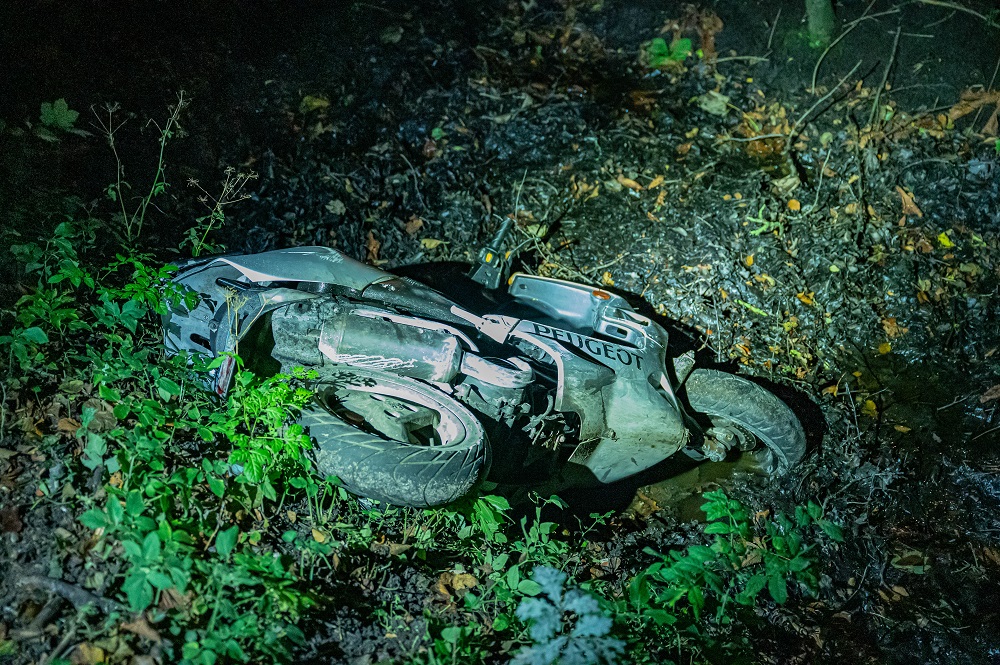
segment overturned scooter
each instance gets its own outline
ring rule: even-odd
[[[164,318],[166,350],[220,356],[236,351],[257,372],[288,372],[299,366],[316,371],[315,398],[299,417],[315,441],[319,472],[336,476],[353,493],[393,504],[424,507],[446,504],[470,492],[490,471],[501,480],[530,481],[566,468],[599,483],[611,483],[644,470],[681,451],[696,459],[720,460],[737,455],[758,473],[783,474],[803,457],[806,441],[799,421],[783,402],[756,384],[728,373],[692,367],[690,356],[682,356],[667,367],[668,334],[660,325],[635,311],[622,297],[590,286],[524,274],[513,275],[506,294],[496,288],[505,278],[501,236],[481,256],[471,278],[494,296],[459,303],[418,282],[358,262],[332,248],[302,247],[250,255],[213,257],[184,264],[173,281],[199,294],[197,306],[175,305]],[[222,396],[228,388],[235,362],[229,354],[210,376],[212,390]]]

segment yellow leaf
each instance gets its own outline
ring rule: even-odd
[[[801,208],[801,203],[796,199],[792,199],[787,202],[787,206],[790,210],[795,211],[799,211]]]
[[[320,543],[324,543],[327,539],[326,535],[320,531],[314,528],[312,531],[312,536],[316,542]]]
[[[328,100],[320,96],[306,95],[301,101],[299,108],[300,112],[304,113],[315,110],[329,107],[330,103]]]
[[[747,267],[749,267],[753,266],[754,262],[754,256],[755,255],[751,254],[746,257],[745,256],[744,262]]]
[[[77,647],[77,658],[73,661],[87,665],[94,665],[98,663],[106,662],[105,653],[103,649],[99,647],[90,645],[89,643],[84,642]]]
[[[834,384],[827,387],[822,390],[822,394],[828,394],[832,396],[837,396],[838,392],[838,384]]]
[[[640,191],[644,188],[637,182],[629,178],[619,175],[616,179],[618,183],[624,186],[636,191]]]
[[[605,271],[602,276],[601,281],[606,286],[614,286],[614,281],[612,276],[609,271]]]
[[[425,249],[431,250],[436,248],[445,243],[444,241],[438,239],[428,238],[424,238],[420,240],[421,246]]]
[[[878,417],[878,410],[876,405],[873,400],[867,399],[864,403],[861,410],[863,414],[870,417],[874,419]]]
[[[879,354],[884,355],[890,353],[892,348],[890,343],[884,342],[879,345],[878,350]]]
[[[658,175],[647,185],[647,189],[654,189],[660,186],[664,181],[664,175]]]
[[[803,292],[796,293],[796,297],[804,304],[810,306],[814,304],[814,292],[811,291],[807,293]]]
[[[951,248],[956,246],[950,239],[947,231],[946,231],[939,234],[937,238],[940,245],[945,248]]]
[[[903,425],[896,425],[895,424],[894,429],[902,433],[907,433],[911,431],[911,428],[907,426]]]

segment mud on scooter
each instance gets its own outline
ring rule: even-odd
[[[480,290],[457,289],[446,295],[419,282],[359,262],[330,247],[301,247],[254,254],[210,257],[182,265],[173,282],[198,294],[196,306],[175,305],[163,318],[167,353],[187,352],[225,358],[209,376],[210,388],[222,397],[227,392],[235,365],[234,351],[259,372],[290,372],[295,366],[315,370],[314,399],[298,417],[315,442],[319,473],[336,476],[353,493],[392,504],[425,507],[447,504],[471,492],[488,475],[509,482],[527,481],[568,470],[597,484],[615,482],[641,472],[680,452],[696,459],[721,460],[737,454],[758,473],[783,475],[805,455],[805,435],[793,411],[773,394],[744,378],[712,369],[694,368],[690,354],[668,360],[668,334],[660,324],[636,312],[625,299],[602,288],[518,273],[508,279],[502,247],[508,224],[479,256],[470,278]]]

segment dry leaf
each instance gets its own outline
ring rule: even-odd
[[[647,185],[647,189],[654,189],[658,187],[663,183],[665,179],[663,175],[658,175]]]
[[[101,647],[93,646],[86,642],[80,644],[72,654],[70,660],[75,665],[93,665],[106,662],[105,652]]]
[[[953,121],[971,113],[986,105],[995,104],[1000,104],[1000,91],[988,91],[982,90],[974,91],[968,90],[962,94],[960,101],[950,108],[948,115],[948,119]]]
[[[644,189],[639,183],[632,179],[619,175],[616,179],[620,184],[630,189],[636,191],[640,191]]]
[[[792,199],[787,202],[787,206],[790,210],[795,211],[799,211],[801,208],[801,203],[796,199]]]
[[[907,433],[911,431],[911,428],[907,426],[903,425],[897,425],[894,425],[894,429],[902,433]]]
[[[879,354],[884,355],[890,353],[892,349],[891,344],[887,342],[884,342],[879,345],[878,350]]]
[[[153,642],[160,642],[161,638],[158,632],[149,624],[145,618],[141,616],[133,622],[126,622],[121,625],[122,629],[137,635]]]
[[[981,395],[979,399],[980,403],[985,403],[993,400],[1000,399],[1000,384],[998,384],[993,386],[988,389]]]
[[[445,243],[446,242],[438,239],[430,238],[424,238],[420,240],[421,246],[425,249],[432,250],[436,248]]]
[[[888,337],[892,339],[908,332],[908,328],[899,326],[895,317],[886,317],[881,321],[883,329]]]
[[[814,303],[814,292],[811,291],[807,293],[803,292],[797,293],[796,296],[802,303],[808,306],[812,306]]]
[[[378,254],[381,246],[381,242],[375,238],[373,232],[369,230],[366,243],[367,255],[367,260],[370,262],[374,262],[378,260]]]
[[[327,539],[326,535],[320,531],[314,528],[311,532],[314,540],[319,543],[324,543]]]
[[[896,186],[896,190],[899,194],[902,202],[902,210],[905,215],[910,216],[914,216],[919,218],[923,218],[923,213],[915,204],[912,195],[899,186]]]
[[[405,232],[410,236],[415,235],[424,225],[424,221],[416,215],[412,215],[408,221],[404,225]]]
[[[60,418],[57,424],[57,429],[62,432],[73,434],[80,428],[80,423],[73,418]]]

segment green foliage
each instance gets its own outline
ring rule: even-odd
[[[705,493],[707,501],[702,507],[709,521],[704,533],[714,536],[712,544],[691,546],[684,551],[671,551],[634,579],[630,587],[630,600],[640,611],[647,606],[675,609],[683,600],[697,619],[707,607],[713,608],[715,621],[724,620],[732,602],[748,607],[755,605],[761,592],[766,589],[773,602],[784,604],[789,599],[789,583],[809,594],[814,594],[818,588],[820,564],[817,548],[819,533],[835,542],[841,542],[843,537],[840,527],[824,517],[822,508],[814,502],[796,508],[794,519],[780,514],[774,518],[762,517],[753,522],[747,508],[721,491]]]
[[[533,644],[522,648],[511,662],[515,665],[597,665],[603,663],[614,663],[624,650],[624,641],[609,637],[613,624],[612,619],[603,611],[597,598],[592,594],[578,588],[564,589],[568,577],[565,573],[547,566],[537,566],[532,573],[532,579],[538,586],[541,593],[538,597],[524,598],[517,607],[516,616],[529,625],[528,631]]]
[[[58,129],[64,131],[68,131],[72,129],[79,116],[78,112],[70,109],[65,99],[61,98],[52,103],[41,103],[40,121],[47,127]]]
[[[645,47],[644,51],[646,60],[650,68],[658,68],[669,65],[683,63],[692,50],[692,41],[687,38],[675,39],[669,44],[663,39],[658,37],[651,40]]]

